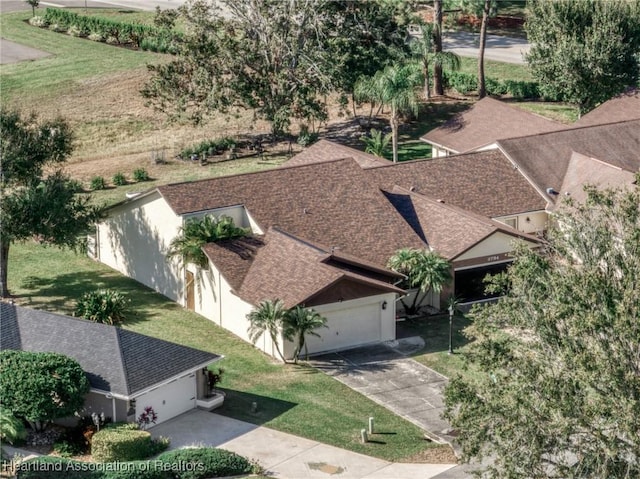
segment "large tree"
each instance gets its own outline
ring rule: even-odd
[[[387,67],[383,70],[377,72],[373,77],[360,79],[356,85],[355,90],[356,99],[360,101],[367,101],[390,107],[390,122],[392,137],[393,162],[398,162],[398,134],[401,115],[409,113],[417,115],[419,108],[419,102],[417,90],[423,82],[421,66],[414,64],[401,64]]]
[[[388,266],[395,271],[404,274],[406,278],[402,285],[405,289],[418,288],[411,304],[400,299],[406,314],[417,314],[423,300],[430,291],[439,291],[452,280],[450,263],[436,252],[409,248],[404,248],[397,251],[388,261]]]
[[[68,124],[62,119],[39,121],[34,115],[22,118],[18,112],[2,110],[0,116],[0,221],[2,227],[0,234],[0,296],[7,297],[9,293],[7,282],[9,251],[12,243],[32,239],[40,243],[73,248],[82,244],[81,234],[86,231],[89,225],[100,216],[99,209],[89,204],[90,198],[77,195],[73,186],[65,175],[55,169],[66,160],[72,149],[72,134]],[[54,169],[46,175],[45,170]]]
[[[508,292],[496,304],[476,310],[469,336],[473,338],[467,358],[482,374],[470,379],[454,378],[446,388],[446,413],[457,433],[465,459],[487,458],[485,477],[508,478],[640,478],[640,191],[633,187],[626,191],[600,191],[589,187],[585,204],[569,206],[556,215],[545,246],[538,252],[523,247],[517,250],[514,263],[508,270]]]
[[[2,390],[2,405],[16,417],[26,419],[36,431],[44,429],[52,420],[72,416],[83,408],[85,397],[91,386],[81,366],[73,359],[57,353],[5,350],[0,352],[0,390]]]
[[[640,49],[640,0],[540,0],[528,3],[527,21],[525,27],[532,48],[526,57],[533,75],[538,81],[543,94],[577,104],[581,114],[585,113],[637,82],[639,77]]]

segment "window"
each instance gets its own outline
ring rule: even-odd
[[[513,217],[509,218],[505,218],[503,221],[506,225],[511,227],[512,228],[517,229],[518,225],[518,218],[516,217]]]

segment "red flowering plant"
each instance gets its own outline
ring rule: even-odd
[[[157,414],[151,406],[147,406],[140,415],[137,420],[137,424],[141,430],[145,430],[152,424],[156,424],[158,418]]]

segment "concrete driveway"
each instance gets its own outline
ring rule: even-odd
[[[424,341],[419,337],[413,337],[316,357],[311,361],[312,365],[402,417],[422,428],[428,437],[439,442],[452,444],[454,438],[449,434],[451,429],[448,423],[440,417],[444,409],[443,393],[447,378],[406,356],[412,352],[424,348]]]
[[[1,38],[0,39],[0,64],[9,64],[29,60],[34,60],[51,56],[50,53],[33,48],[17,43]]]
[[[453,468],[454,464],[408,464],[392,463],[299,437],[201,410],[193,410],[154,427],[150,431],[154,437],[162,436],[171,438],[171,449],[189,446],[214,446],[235,452],[247,458],[258,461],[265,469],[265,474],[272,477],[287,479],[325,478],[352,479],[430,479]]]

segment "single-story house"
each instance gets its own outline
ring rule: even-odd
[[[612,123],[630,120],[640,119],[640,88],[629,88],[628,90],[613,98],[605,102],[593,110],[584,115],[572,125],[577,127],[599,125],[607,123]]]
[[[546,202],[499,151],[479,152],[450,159],[394,164],[380,160],[378,165],[352,159],[358,155],[346,146],[330,146],[327,161],[321,157],[323,141],[305,161],[266,171],[161,186],[112,207],[106,220],[97,226],[96,258],[211,320],[248,341],[248,313],[264,299],[282,299],[287,307],[302,305],[312,307],[328,319],[328,328],[320,331],[321,338],[310,340],[308,351],[312,354],[394,339],[397,299],[403,292],[396,286],[402,278],[386,266],[390,257],[401,248],[429,249],[440,252],[422,231],[416,231],[407,212],[390,197],[396,186],[470,212],[470,216],[457,217],[477,225],[477,214],[488,219],[506,214],[528,216],[527,231],[511,231],[506,236],[489,228],[463,241],[455,252],[441,251],[444,256],[461,261],[457,268],[486,272],[487,266],[506,267],[514,238],[536,246],[539,240],[530,234],[543,231]],[[252,238],[206,245],[207,269],[167,259],[167,250],[185,221],[207,214],[231,216],[235,224],[250,229]],[[271,355],[274,347],[265,336],[256,345]],[[433,294],[429,304],[439,308],[442,297]],[[281,349],[289,353],[294,347],[282,339]],[[444,234],[455,225],[442,223]],[[461,282],[456,282],[458,291],[463,291]]]
[[[0,302],[0,349],[59,353],[75,359],[86,373],[91,389],[85,400],[85,410],[82,414],[102,413],[116,421],[135,421],[147,406],[151,406],[158,415],[158,424],[197,407],[199,401],[204,401],[207,391],[207,379],[204,372],[208,366],[223,357],[218,355],[140,334],[121,328],[43,311],[30,309]]]
[[[432,157],[439,157],[479,150],[495,148],[495,142],[500,139],[537,135],[536,134],[564,129],[568,126],[489,97],[485,97],[475,103],[468,109],[457,114],[442,125],[426,133],[421,139],[432,146]]]

